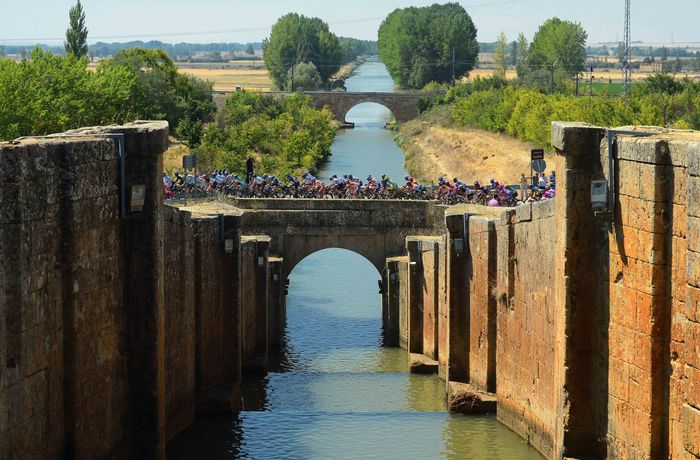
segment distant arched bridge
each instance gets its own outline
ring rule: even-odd
[[[427,95],[423,93],[377,92],[306,91],[302,94],[309,96],[313,105],[318,108],[327,107],[338,121],[344,122],[347,112],[353,107],[359,104],[369,102],[380,104],[388,108],[393,114],[396,122],[404,122],[415,118],[419,114],[418,101]],[[216,92],[216,98],[217,104],[222,104],[223,100],[231,92]],[[290,92],[266,92],[266,94],[281,96],[294,94]]]

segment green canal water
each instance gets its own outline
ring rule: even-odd
[[[200,419],[168,445],[168,458],[197,459],[499,459],[540,459],[539,454],[491,416],[462,416],[445,412],[444,393],[445,384],[435,376],[421,376],[408,373],[406,351],[382,347],[381,304],[377,289],[378,273],[371,263],[357,254],[341,249],[327,249],[307,257],[291,272],[284,345],[267,376],[247,377],[243,387],[244,409],[239,415]],[[356,123],[356,129],[338,133],[331,159],[322,166],[322,175],[347,173],[404,176],[403,155],[393,141],[391,133],[382,128],[391,115],[384,107],[368,104],[353,108],[347,119]],[[394,87],[382,63],[370,62],[363,65],[347,83],[349,91],[389,91]]]

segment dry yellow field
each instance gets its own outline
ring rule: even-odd
[[[263,64],[259,61],[254,62],[248,61],[232,61],[227,63],[221,63],[189,65],[185,64],[178,67],[180,72],[187,75],[191,75],[201,79],[209,81],[213,83],[213,89],[217,91],[233,91],[237,85],[245,89],[259,91],[268,91],[272,88],[273,84]],[[93,71],[97,68],[97,63],[92,63],[87,66],[89,70]]]
[[[262,91],[266,91],[271,89],[273,85],[272,81],[268,75],[267,70],[261,69],[214,69],[192,68],[180,68],[180,72],[185,74],[190,75],[212,82],[214,85],[214,90],[221,91],[230,91],[234,90],[236,86],[240,86],[244,89]]]
[[[622,81],[624,77],[623,73],[619,70],[598,69],[593,72],[594,80],[601,82],[611,79],[614,81]],[[491,69],[474,69],[465,81],[470,81],[478,75],[482,78],[492,76],[495,70]],[[649,72],[641,72],[637,71],[632,74],[633,80],[641,80],[653,74]],[[509,69],[506,73],[506,79],[515,79],[517,76],[515,69]],[[586,72],[581,75],[587,79],[591,76],[589,72]],[[689,74],[688,76],[692,78],[700,75],[700,74]],[[681,78],[686,74],[678,76]]]

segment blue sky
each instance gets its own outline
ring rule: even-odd
[[[322,18],[336,34],[366,39],[376,39],[376,31],[383,18],[397,7],[429,5],[435,1],[362,0],[83,0],[90,34],[89,41],[124,41],[132,39],[158,39],[168,42],[211,42],[215,41],[240,42],[259,41],[269,34],[270,27],[278,17],[290,11]],[[613,41],[622,37],[624,0],[464,0],[459,2],[467,9],[477,26],[479,41],[494,41],[500,31],[504,31],[510,41],[523,31],[529,39],[545,19],[554,16],[580,22],[589,33],[589,42]],[[3,19],[0,29],[0,44],[13,44],[35,42],[60,43],[68,22],[67,11],[75,0],[0,0],[0,15]],[[700,14],[700,0],[632,0],[633,18],[633,40],[648,42],[700,42],[700,28],[696,25]]]

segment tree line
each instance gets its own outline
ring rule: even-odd
[[[629,98],[615,97],[577,97],[570,93],[545,94],[541,92],[498,77],[476,78],[472,83],[459,85],[449,89],[440,103],[449,104],[451,117],[458,126],[473,127],[506,134],[535,145],[550,148],[550,130],[552,121],[579,121],[601,126],[647,125],[700,130],[700,82],[687,79],[679,80],[669,75],[658,74],[647,77],[643,82],[633,85]]]
[[[120,123],[136,119],[166,119],[174,130],[185,120],[198,120],[206,122],[212,119],[215,108],[212,97],[212,87],[210,83],[180,74],[166,52],[159,50],[131,49],[122,51],[113,58],[102,61],[94,72],[87,69],[87,58],[78,58],[70,52],[67,56],[59,56],[36,48],[28,59],[22,61],[0,60],[0,125],[0,139],[6,140],[27,135],[42,135],[84,126]]]

